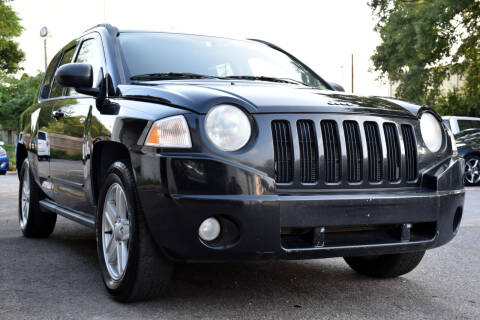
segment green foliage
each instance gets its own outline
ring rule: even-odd
[[[480,115],[480,0],[425,0],[421,1],[379,0],[371,0],[369,4],[378,19],[375,30],[380,33],[382,43],[377,47],[372,59],[375,69],[380,72],[383,77],[398,85],[396,93],[397,97],[423,104],[428,104],[437,109],[440,113],[462,115]],[[442,91],[442,83],[453,74],[462,75],[462,87],[448,92]],[[451,103],[456,105],[447,105]]]
[[[27,108],[31,106],[36,96],[42,80],[43,78],[43,73],[40,73],[33,77],[24,74],[19,80],[13,77],[6,77],[0,78],[0,123],[3,128],[16,128],[19,115]]]
[[[22,26],[20,24],[20,20],[17,15],[8,4],[9,0],[0,0],[0,75],[13,74],[20,70],[19,63],[24,60],[25,54],[19,47],[18,43],[13,40],[13,38],[20,36],[23,30]]]

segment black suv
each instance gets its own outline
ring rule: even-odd
[[[118,301],[132,301],[154,297],[165,289],[175,261],[193,262],[256,259],[300,259],[342,257],[357,272],[376,277],[396,277],[417,267],[426,250],[445,244],[455,236],[460,222],[464,203],[463,160],[458,157],[453,137],[432,109],[387,98],[354,96],[337,90],[295,57],[274,45],[260,40],[240,40],[184,34],[119,30],[109,25],[98,25],[68,44],[54,57],[47,70],[36,103],[21,115],[17,154],[20,180],[19,219],[22,232],[26,237],[47,237],[54,229],[57,214],[96,229],[98,256],[106,288]],[[48,150],[38,154],[39,131],[45,133]]]

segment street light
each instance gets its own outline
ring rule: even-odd
[[[47,40],[48,30],[46,26],[43,26],[40,30],[40,35],[43,39],[44,37],[44,53],[45,73],[47,69],[47,43],[46,45]]]

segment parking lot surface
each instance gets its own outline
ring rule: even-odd
[[[341,259],[253,262],[210,264],[184,264],[177,267],[166,297],[145,303],[120,304],[112,300],[104,289],[97,262],[94,232],[59,216],[55,230],[49,239],[24,239],[18,226],[17,209],[18,180],[15,174],[0,177],[0,319],[150,319],[154,318],[173,319],[211,319],[216,318],[239,319],[468,319],[480,319],[480,188],[468,188],[462,226],[456,238],[445,246],[429,251],[418,268],[401,278],[384,280],[371,279],[355,274]]]

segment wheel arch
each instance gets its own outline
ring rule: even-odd
[[[92,188],[94,200],[97,204],[100,191],[102,187],[102,183],[108,171],[108,169],[114,162],[122,160],[127,162],[127,166],[131,166],[130,152],[126,146],[120,142],[108,141],[99,141],[94,144],[93,148],[91,164],[92,165],[91,172]]]

